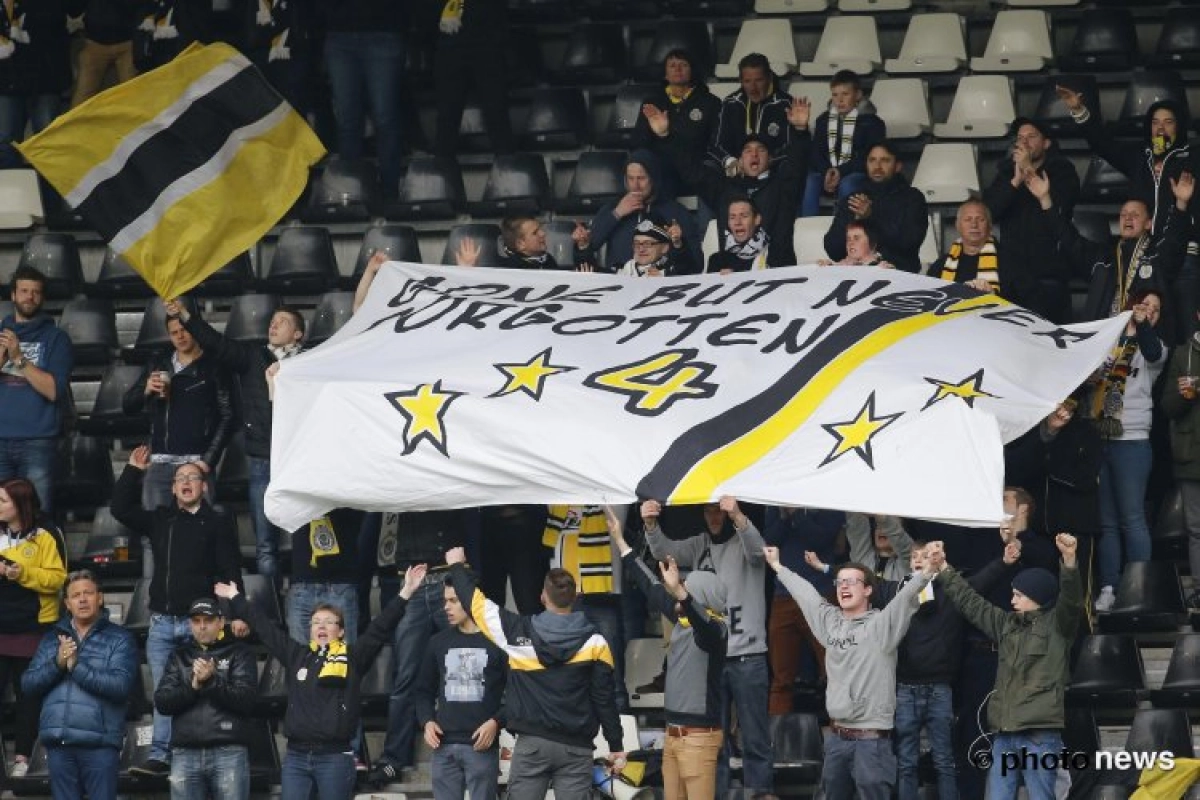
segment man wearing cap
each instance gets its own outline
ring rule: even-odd
[[[171,741],[172,754],[170,784],[172,800],[209,796],[216,800],[246,800],[249,796],[249,767],[246,722],[256,694],[257,674],[256,659],[247,646],[224,630],[224,615],[214,598],[202,597],[191,603],[188,613],[193,638],[173,652],[154,694],[155,708],[162,714],[172,716]]]
[[[1070,299],[1067,287],[1071,272],[1066,262],[1044,256],[1055,249],[1056,240],[1046,238],[1044,226],[1039,224],[1040,204],[1024,183],[1031,174],[1039,174],[1048,178],[1054,186],[1057,212],[1067,219],[1071,219],[1081,186],[1073,164],[1060,154],[1045,125],[1028,117],[1018,117],[1011,123],[1010,132],[1014,140],[1010,159],[1002,160],[994,180],[983,192],[982,199],[994,223],[1000,228],[1008,274],[1000,282],[1003,296],[1057,322],[1070,321]]]
[[[633,257],[623,264],[616,265],[614,269],[618,274],[631,277],[661,277],[678,274],[693,274],[696,270],[691,252],[683,247],[682,230],[678,224],[672,224],[659,217],[651,215],[640,221],[634,229],[633,242]]]
[[[988,706],[988,722],[996,734],[992,742],[991,765],[986,786],[990,800],[1014,800],[1023,781],[1031,800],[1054,800],[1057,769],[1042,769],[1038,756],[1058,753],[1063,749],[1064,705],[1063,698],[1069,673],[1069,653],[1083,615],[1083,588],[1076,560],[1077,543],[1074,536],[1060,532],[1054,539],[1062,558],[1058,580],[1047,570],[1036,566],[1019,572],[1012,582],[1012,612],[1003,611],[975,592],[955,570],[946,567],[938,578],[946,594],[966,619],[996,643],[999,655],[995,688]],[[1004,758],[1005,754],[1026,754],[1031,756],[1015,766]]]

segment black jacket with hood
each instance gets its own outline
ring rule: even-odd
[[[907,272],[920,273],[922,268],[919,252],[926,235],[929,220],[926,201],[921,191],[909,185],[907,178],[898,172],[891,178],[882,182],[870,180],[864,185],[864,191],[871,199],[871,213],[868,221],[877,236],[877,249],[881,256],[897,268]],[[831,225],[824,238],[824,246],[827,254],[834,262],[846,258],[846,227],[855,216],[848,206],[848,199],[838,201]]]
[[[782,81],[778,76],[772,75],[771,91],[760,104],[748,101],[744,90],[738,89],[723,100],[709,153],[718,164],[725,165],[730,159],[737,160],[746,137],[754,133],[764,140],[773,160],[787,156],[787,149],[792,137],[792,129],[786,117],[793,99],[782,87]]]

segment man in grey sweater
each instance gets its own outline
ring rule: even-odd
[[[704,505],[706,530],[685,540],[677,541],[668,538],[657,523],[662,506],[655,500],[644,501],[641,508],[647,543],[653,556],[661,562],[673,557],[680,568],[714,572],[727,589],[728,647],[722,682],[722,728],[729,731],[731,721],[730,706],[736,706],[741,736],[744,788],[753,794],[768,794],[773,787],[772,752],[769,731],[768,703],[769,679],[767,657],[764,541],[759,531],[740,509],[735,498],[725,495],[718,502]],[[728,787],[728,759],[732,752],[731,742],[726,738],[718,768],[718,794],[723,795]]]
[[[892,744],[896,699],[896,668],[898,648],[919,605],[919,595],[945,561],[940,541],[926,545],[924,569],[900,590],[893,601],[882,611],[871,608],[870,601],[875,579],[871,569],[853,562],[840,566],[835,583],[837,606],[826,602],[806,580],[780,564],[777,547],[764,548],[764,559],[794,598],[815,634],[825,644],[828,681],[825,704],[831,720],[825,739],[825,755],[821,780],[826,800],[850,800],[856,796],[862,800],[890,800],[897,778],[897,763]]]

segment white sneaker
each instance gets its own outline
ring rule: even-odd
[[[9,778],[25,778],[28,772],[29,765],[27,760],[15,760],[11,767],[9,774]]]
[[[1110,611],[1115,602],[1115,597],[1113,587],[1109,586],[1104,586],[1101,590],[1099,595],[1095,603],[1094,607],[1097,612],[1106,612]]]

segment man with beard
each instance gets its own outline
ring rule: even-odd
[[[4,410],[0,417],[0,480],[23,476],[36,487],[42,509],[49,514],[53,503],[54,468],[56,440],[61,431],[60,409],[70,402],[69,381],[73,363],[72,347],[68,335],[56,326],[50,316],[41,314],[46,280],[39,271],[22,265],[13,274],[10,289],[15,312],[0,320],[0,407]]]

